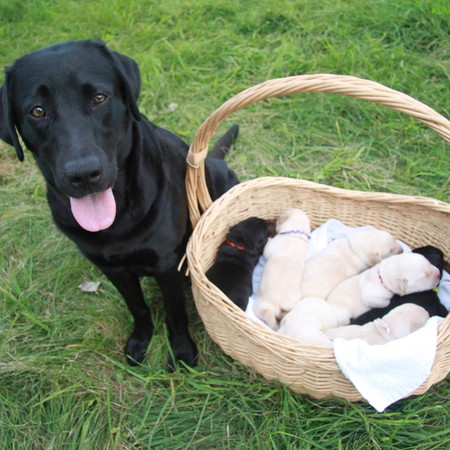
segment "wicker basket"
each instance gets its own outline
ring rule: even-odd
[[[335,360],[332,349],[304,344],[297,340],[279,334],[251,320],[205,277],[205,273],[214,261],[217,250],[230,226],[250,216],[272,219],[287,207],[303,208],[309,215],[313,229],[330,218],[336,218],[349,225],[358,226],[369,224],[390,231],[393,235],[414,247],[429,244],[443,249],[448,262],[450,254],[450,205],[431,198],[367,192],[340,189],[307,181],[280,177],[264,177],[239,184],[212,203],[206,186],[203,163],[211,137],[218,125],[227,115],[257,101],[288,94],[311,92],[338,93],[375,102],[405,113],[423,122],[450,142],[450,122],[432,109],[408,96],[374,82],[348,76],[318,74],[285,78],[268,81],[243,91],[225,103],[210,116],[198,130],[188,156],[188,171],[186,179],[191,221],[195,227],[187,248],[187,255],[195,303],[208,334],[227,354],[259,373],[269,380],[278,380],[297,392],[317,398],[339,397],[354,401],[364,400],[350,381],[344,377]],[[439,325],[437,353],[431,375],[412,395],[424,393],[429,387],[445,378],[450,370],[450,316]]]

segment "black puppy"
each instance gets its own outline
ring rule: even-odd
[[[186,160],[188,145],[177,136],[151,123],[138,111],[137,100],[140,90],[140,73],[137,64],[130,58],[109,50],[102,42],[87,40],[59,43],[23,56],[7,69],[5,81],[0,90],[0,138],[13,145],[20,160],[24,157],[18,134],[32,154],[46,181],[48,203],[56,224],[108,278],[122,294],[135,321],[134,329],[125,347],[129,362],[133,365],[142,361],[153,333],[151,317],[140,286],[139,277],[146,275],[155,276],[163,295],[169,338],[175,360],[180,360],[189,365],[195,365],[197,349],[189,334],[183,291],[184,277],[177,269],[191,231],[189,222],[185,186]],[[206,158],[206,174],[212,199],[216,198],[238,182],[235,174],[229,170],[223,160]],[[238,129],[232,127],[219,144],[227,149]],[[170,368],[176,361],[170,360]]]
[[[268,239],[268,221],[255,217],[251,217],[242,221],[230,228],[225,240],[218,249],[216,260],[206,274],[207,278],[212,282],[239,307],[244,311],[247,306],[249,297],[252,293],[252,277],[253,271]]]
[[[436,316],[446,317],[448,311],[438,298],[437,293],[433,290],[426,291],[409,294],[402,296],[395,294],[388,306],[383,308],[374,308],[356,318],[351,320],[350,324],[362,325],[382,317],[397,306],[407,303],[414,303],[422,307],[428,312],[430,316]],[[430,263],[437,267],[442,275],[444,264],[444,255],[441,250],[433,246],[428,245],[414,249],[413,252],[421,254],[427,258]]]

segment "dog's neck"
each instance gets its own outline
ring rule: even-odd
[[[289,229],[287,230],[281,231],[277,234],[282,235],[290,235],[302,238],[307,240],[307,242],[311,238],[309,233],[303,230],[293,229]]]
[[[380,267],[378,267],[377,270],[377,275],[380,282],[383,287],[390,293],[394,295],[395,295],[395,292],[393,291],[386,285],[384,280],[382,276],[380,271]]]
[[[226,244],[234,248],[235,248],[240,251],[247,251],[245,247],[241,245],[237,244],[231,240],[229,239],[225,240]]]

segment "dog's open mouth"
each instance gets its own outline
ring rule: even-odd
[[[73,216],[81,227],[86,230],[91,232],[95,232],[109,228],[114,221],[116,213],[116,205],[113,193],[111,188],[110,188],[102,192],[91,194],[81,198],[76,198],[70,197],[70,203]]]

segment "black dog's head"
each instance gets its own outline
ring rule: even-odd
[[[440,249],[430,245],[425,246],[416,248],[411,251],[422,255],[432,264],[439,269],[441,276],[443,271],[445,262],[444,257],[444,253]]]
[[[263,219],[255,217],[251,217],[242,221],[230,228],[229,232],[227,234],[227,239],[240,247],[244,248],[246,252],[256,256],[261,254],[268,239],[269,233],[269,222]]]
[[[18,59],[11,67],[7,68],[5,81],[0,90],[0,138],[15,147],[18,158],[23,161],[24,156],[17,132],[36,160],[47,182],[69,198],[74,215],[80,225],[90,231],[96,231],[110,225],[115,216],[115,203],[111,188],[114,184],[119,164],[131,147],[131,121],[140,119],[140,114],[136,103],[140,88],[140,76],[137,64],[127,57],[108,50],[101,41],[84,40],[56,44],[28,54]],[[98,211],[102,217],[93,221],[91,215]]]

